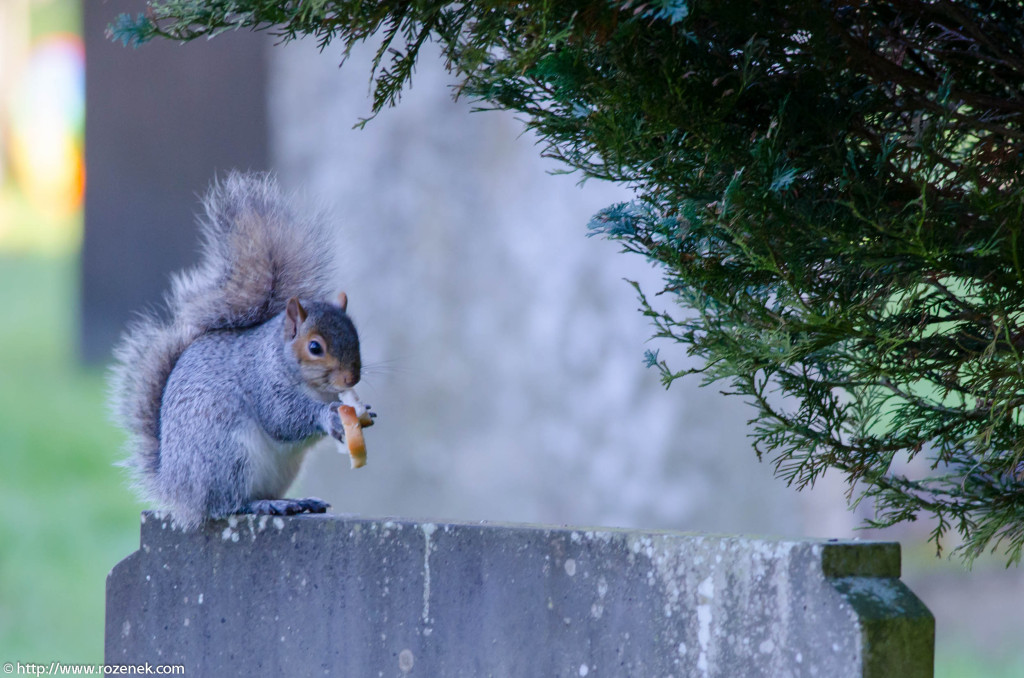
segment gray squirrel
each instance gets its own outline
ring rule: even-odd
[[[311,445],[327,435],[345,441],[337,400],[360,380],[361,361],[358,334],[347,313],[345,293],[328,302],[330,277],[334,264],[327,231],[319,219],[298,218],[270,174],[234,172],[213,184],[204,199],[205,219],[200,219],[201,261],[195,268],[173,275],[166,301],[171,317],[166,321],[149,312],[130,324],[115,351],[111,382],[111,402],[115,420],[128,431],[130,456],[126,461],[142,494],[168,510],[182,528],[193,529],[205,520],[240,513],[270,514],[323,513],[330,505],[318,499],[283,499]]]

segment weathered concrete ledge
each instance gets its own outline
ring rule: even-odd
[[[691,676],[925,677],[933,674],[934,619],[924,605],[901,581],[898,543],[775,539],[678,533],[493,524],[442,524],[337,516],[237,517],[188,534],[153,514],[143,514],[141,548],[117,565],[107,578],[106,661],[112,663],[185,664],[187,676],[385,676],[542,678],[592,676],[655,678]]]

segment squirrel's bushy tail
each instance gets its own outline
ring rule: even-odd
[[[265,173],[232,173],[222,180],[214,182],[204,199],[205,217],[200,219],[201,259],[196,267],[171,276],[171,289],[165,300],[171,317],[165,321],[152,312],[141,315],[128,328],[114,352],[115,363],[111,375],[111,402],[115,421],[128,432],[130,456],[123,464],[133,470],[141,490],[152,496],[152,479],[160,468],[159,443],[160,409],[164,387],[179,357],[197,337],[212,330],[245,328],[259,325],[284,310],[288,298],[321,299],[329,294],[335,254],[322,219],[296,216],[273,177]]]

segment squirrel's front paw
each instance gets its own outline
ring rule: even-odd
[[[342,403],[333,403],[329,406],[330,410],[328,417],[327,432],[330,436],[343,443],[345,442],[345,431],[341,416],[338,410]]]
[[[378,417],[377,413],[372,410],[372,406],[368,404],[364,404],[365,410],[359,415],[360,421],[360,425],[364,428],[374,425],[374,420]]]

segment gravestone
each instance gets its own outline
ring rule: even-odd
[[[934,619],[927,609],[901,581],[898,543],[778,539],[671,532],[494,524],[446,524],[338,516],[234,517],[185,534],[168,519],[144,513],[140,549],[113,568],[107,582],[106,663],[184,664],[186,675],[413,676],[441,678],[613,676],[645,678],[695,676],[927,677],[933,670]]]
[[[80,353],[87,361],[109,360],[111,346],[134,314],[158,303],[167,287],[169,273],[194,262],[197,244],[194,215],[200,210],[197,200],[215,174],[236,168],[257,170],[268,168],[266,96],[267,52],[271,43],[266,35],[237,32],[188,45],[159,40],[133,50],[105,37],[106,28],[118,14],[145,12],[146,0],[88,0],[82,2],[83,30],[86,52],[86,159],[85,230],[81,262]]]

